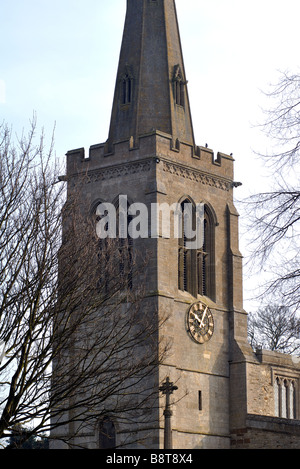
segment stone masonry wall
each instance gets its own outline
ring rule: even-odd
[[[247,418],[247,428],[236,429],[231,436],[231,449],[299,449],[300,445],[300,421],[292,421],[287,419],[271,418],[249,414]]]

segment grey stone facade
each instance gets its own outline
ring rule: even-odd
[[[179,387],[174,400],[172,422],[174,448],[193,449],[299,447],[299,390],[300,362],[288,356],[264,351],[255,354],[247,342],[247,313],[243,310],[242,285],[242,256],[239,250],[238,215],[233,203],[234,179],[234,159],[230,156],[195,144],[182,54],[174,0],[129,0],[118,70],[109,136],[106,143],[91,146],[87,156],[82,148],[67,153],[67,177],[69,181],[83,173],[87,175],[82,197],[89,208],[101,201],[114,202],[120,194],[126,194],[129,201],[145,203],[149,209],[151,203],[168,204],[179,203],[187,197],[195,203],[204,203],[211,216],[212,249],[209,274],[211,286],[209,295],[193,294],[178,288],[178,240],[171,236],[137,240],[136,248],[151,252],[147,275],[147,302],[152,302],[154,314],[160,316],[168,314],[169,318],[160,333],[173,344],[165,363],[157,369],[157,381],[160,385],[167,376]],[[209,307],[214,319],[214,331],[209,341],[200,344],[192,339],[187,329],[187,313],[191,305],[200,301]],[[284,418],[276,415],[276,409],[274,384],[276,377],[293,380],[294,415]],[[157,397],[160,401],[160,415],[148,434],[143,447],[163,448],[164,419],[163,414],[164,398],[157,389]],[[88,448],[98,448],[97,421],[89,435],[83,435],[80,440]],[[118,443],[122,438],[122,430],[116,421]]]

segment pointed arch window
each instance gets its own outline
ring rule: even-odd
[[[117,224],[118,252],[119,274],[121,278],[129,289],[132,289],[133,275],[133,240],[128,231],[128,228],[132,220],[132,216],[128,214],[129,203],[126,200],[126,207],[124,206],[117,205],[116,209],[117,218],[116,216]]]
[[[209,210],[208,206],[204,206],[203,233],[203,246],[197,250],[197,283],[198,281],[197,290],[198,294],[207,296],[213,298],[214,296],[214,222],[211,211]]]
[[[102,422],[100,422],[99,427],[99,449],[112,449],[116,447],[116,433],[115,426],[113,422],[113,421],[108,418],[104,418]]]
[[[132,100],[132,83],[130,78],[127,74],[123,79],[122,84],[122,104],[130,104]]]
[[[96,230],[98,237],[98,279],[97,286],[105,295],[115,288],[116,279],[118,279],[119,285],[131,289],[133,276],[133,240],[128,231],[128,228],[132,218],[128,213],[129,204],[126,197],[119,197],[118,202],[114,203],[100,203],[96,205],[92,212],[95,216]]]
[[[184,108],[185,106],[185,87],[187,83],[184,79],[183,76],[181,69],[179,65],[176,65],[174,69],[174,73],[173,82],[174,92],[175,104],[176,104]]]
[[[188,223],[194,232],[196,228],[196,207],[188,198],[181,203],[181,236],[179,237],[178,252],[178,288],[183,291],[187,291],[194,296],[200,295],[207,296],[213,299],[215,295],[214,288],[215,284],[214,279],[214,221],[210,210],[208,206],[204,205],[204,216],[202,221],[203,239],[203,245],[192,248],[189,247],[190,241],[195,241],[195,239],[188,239],[186,235]],[[191,209],[185,211],[185,206],[189,204]]]
[[[180,208],[181,212],[180,216],[181,222],[181,231],[179,239],[178,254],[178,286],[180,290],[189,292],[194,295],[194,284],[193,280],[194,268],[193,270],[194,258],[193,260],[194,255],[193,250],[188,248],[187,228],[188,225],[194,229],[195,223],[195,207],[188,198],[181,203]],[[191,207],[191,210],[186,210],[187,207]]]
[[[120,81],[121,83],[121,104],[124,105],[128,105],[132,103],[133,93],[133,78],[131,73],[129,69],[127,68]]]

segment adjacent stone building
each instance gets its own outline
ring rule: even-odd
[[[150,209],[151,204],[177,204],[183,211],[185,202],[196,208],[199,204],[204,207],[203,222],[204,239],[200,246],[189,250],[185,237],[174,237],[172,230],[167,234],[161,229],[157,237],[134,240],[133,249],[147,250],[151,246],[152,255],[148,267],[147,300],[152,306],[154,315],[170,315],[161,333],[172,342],[172,347],[164,363],[157,370],[157,382],[160,386],[168,376],[178,387],[172,408],[173,448],[187,449],[250,448],[295,448],[300,446],[300,410],[299,393],[300,361],[287,355],[261,350],[255,353],[247,342],[247,312],[243,309],[242,284],[242,256],[239,250],[238,215],[233,200],[233,192],[237,184],[234,178],[234,161],[233,156],[195,144],[185,71],[174,0],[127,0],[127,11],[113,103],[109,136],[106,142],[91,146],[87,156],[82,148],[67,153],[67,180],[78,174],[88,174],[82,195],[91,209],[102,201],[114,203],[122,193],[129,201],[143,203]],[[163,410],[165,399],[157,386],[157,398],[161,401],[156,423],[141,447],[156,449],[163,448],[164,430]],[[102,440],[99,436],[100,422],[95,421],[93,434],[81,438],[87,448],[101,448]],[[116,422],[110,422],[115,432],[113,440],[117,446],[122,441],[122,427]]]

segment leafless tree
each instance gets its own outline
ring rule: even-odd
[[[249,341],[253,349],[262,348],[285,353],[298,354],[300,353],[300,320],[295,313],[295,312],[286,307],[277,305],[269,305],[266,307],[261,309],[255,313],[250,313],[248,317],[248,331]]]
[[[85,428],[108,415],[125,420],[130,429],[133,411],[135,422],[140,409],[141,422],[150,419],[153,391],[159,385],[151,380],[152,373],[166,353],[168,345],[159,343],[159,330],[165,319],[155,320],[155,312],[147,307],[142,278],[146,260],[134,255],[130,246],[115,239],[100,242],[95,229],[95,220],[81,203],[76,188],[66,200],[64,184],[58,184],[61,173],[53,154],[53,140],[46,151],[43,135],[36,140],[37,125],[34,119],[28,134],[14,143],[11,130],[4,124],[0,127],[0,390],[0,439],[9,436],[11,430],[17,426],[30,426],[31,432],[26,432],[27,438],[56,429],[56,437],[69,441]],[[72,429],[67,435],[58,430],[66,426]],[[85,184],[82,179],[76,184]]]
[[[272,150],[267,154],[259,155],[266,164],[266,169],[269,173],[270,188],[266,192],[257,194],[247,200],[251,231],[253,236],[253,250],[252,259],[257,270],[266,273],[267,282],[263,294],[282,299],[286,306],[299,309],[300,299],[300,260],[299,256],[300,248],[300,194],[299,183],[300,169],[299,160],[300,138],[300,76],[295,74],[282,73],[278,84],[274,86],[268,96],[274,103],[267,112],[267,117],[262,129],[270,139]]]
[[[265,110],[266,120],[263,125],[265,133],[273,140],[274,147],[273,151],[267,154],[263,156],[269,160],[269,164],[274,165],[276,170],[289,170],[295,165],[299,165],[299,159],[300,141],[299,137],[300,115],[300,76],[297,74],[292,74],[288,72],[282,72],[276,85],[271,85],[271,91],[265,94],[274,102],[270,109]]]

